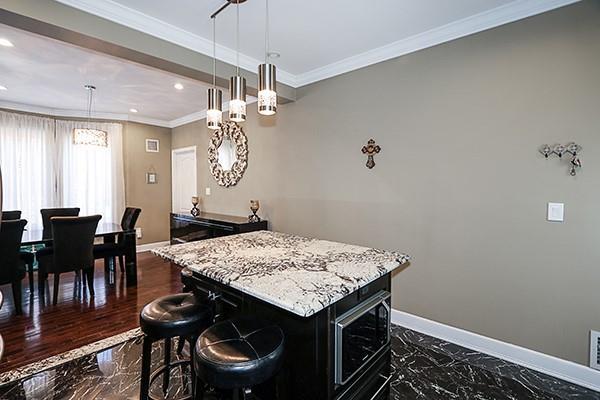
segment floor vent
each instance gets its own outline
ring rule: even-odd
[[[600,370],[600,331],[590,331],[590,367],[596,369]]]

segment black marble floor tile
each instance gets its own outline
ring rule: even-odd
[[[390,400],[410,399],[427,400],[469,399],[478,400],[518,400],[525,399],[542,400],[571,399],[600,400],[600,394],[528,369],[403,328],[394,327],[392,344],[394,377],[390,389]],[[138,399],[141,356],[141,342],[138,336],[105,350],[74,358],[62,364],[10,383],[0,386],[0,399],[23,400]],[[168,398],[174,398],[189,391],[189,382],[182,381],[181,372],[177,369],[173,371]],[[157,366],[162,358],[163,347],[161,343],[156,343],[153,352],[153,363]],[[159,398],[163,395],[157,381],[151,391]]]
[[[579,399],[600,400],[600,394],[524,367],[407,329],[397,326],[393,328],[393,340],[392,345],[394,376],[391,386],[391,399],[426,399],[430,400],[445,399],[503,400],[524,399],[548,400],[559,399]]]
[[[23,379],[4,385],[0,387],[0,399],[21,400],[70,400],[97,399],[108,400],[139,399],[139,384],[141,365],[141,340],[138,338],[129,340],[111,348],[66,362],[56,367],[45,370]],[[191,382],[181,380],[181,369],[174,369],[171,374],[171,380],[169,388],[169,398],[177,398],[184,393],[189,393]],[[153,365],[158,366],[163,358],[163,342],[154,343],[152,358]],[[163,397],[159,379],[151,389],[151,393],[158,398]],[[179,359],[174,351],[172,357],[174,361]],[[185,370],[186,377],[190,374]]]

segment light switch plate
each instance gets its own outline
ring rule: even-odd
[[[136,233],[136,237],[137,239],[141,239],[142,237],[142,228],[140,227],[136,227],[135,229]]]
[[[210,187],[206,187],[205,190],[205,194],[206,196],[210,196],[211,194],[211,189]]]
[[[564,204],[562,203],[548,203],[547,216],[547,220],[553,222],[563,222],[564,220]]]

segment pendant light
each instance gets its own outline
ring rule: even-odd
[[[220,129],[222,124],[222,91],[216,87],[216,17],[213,17],[213,86],[207,90],[207,102],[208,104],[206,116],[207,127],[210,129]]]
[[[258,112],[263,115],[274,115],[277,110],[276,76],[276,69],[275,65],[268,62],[270,52],[269,47],[269,9],[268,0],[265,0],[265,63],[258,66]]]
[[[87,112],[87,128],[75,128],[73,131],[73,144],[78,145],[90,145],[104,147],[108,147],[108,133],[103,130],[91,128],[91,120],[93,101],[93,94],[96,89],[96,87],[92,85],[85,85],[84,88],[88,91]]]
[[[236,30],[236,75],[230,78],[230,86],[229,117],[231,121],[238,122],[244,122],[246,119],[246,79],[240,76],[239,67],[239,0],[236,0],[236,11],[237,15]]]

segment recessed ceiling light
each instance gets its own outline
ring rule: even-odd
[[[137,109],[133,108],[132,107],[129,111],[132,113],[136,113],[139,111]]]
[[[175,89],[179,90],[183,90],[184,88],[183,84],[179,83],[175,83],[174,86]]]
[[[272,52],[268,52],[267,54],[269,58],[280,58],[281,54],[280,53],[271,51]]]
[[[0,38],[0,46],[9,47],[14,47],[14,44],[13,46],[12,42],[5,38]]]
[[[8,90],[7,87],[0,85],[0,91],[4,91]]]

